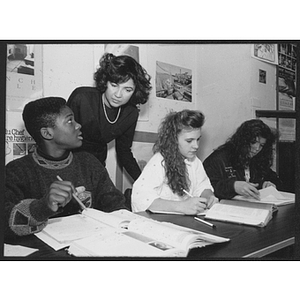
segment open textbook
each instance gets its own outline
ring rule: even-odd
[[[222,200],[218,203],[214,204],[207,212],[204,219],[209,219],[221,221],[230,222],[261,227],[265,227],[272,218],[273,214],[277,209],[275,205],[271,203],[267,203],[235,200],[234,199],[230,200]]]
[[[50,219],[47,225],[41,232],[35,235],[56,250],[67,247],[70,254],[78,256],[142,257],[186,257],[190,249],[229,241],[229,239],[205,233],[166,222],[160,222],[138,215],[126,210],[120,210],[108,213],[93,209],[86,209],[80,214],[65,217]]]
[[[260,195],[260,200],[258,200],[248,197],[238,195],[233,198],[235,199],[249,201],[255,202],[268,203],[275,204],[273,205],[279,206],[288,204],[296,202],[295,201],[295,194],[286,192],[278,191],[275,187],[271,186],[268,187],[263,189],[259,189]]]

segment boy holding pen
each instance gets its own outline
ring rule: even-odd
[[[115,187],[103,165],[91,154],[84,152],[73,153],[72,150],[82,145],[81,125],[76,122],[72,111],[66,104],[65,99],[58,97],[48,97],[30,102],[26,105],[23,111],[23,120],[28,133],[34,138],[36,145],[34,152],[8,163],[6,167],[5,190],[5,236],[20,236],[32,234],[41,231],[47,224],[48,218],[75,214],[88,207],[92,207],[107,212],[126,208],[123,194]]]

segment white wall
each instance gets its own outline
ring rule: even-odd
[[[255,59],[251,57],[251,44],[209,44],[207,45],[198,45],[196,54],[197,60],[197,101],[196,108],[202,111],[206,115],[206,120],[203,130],[203,135],[199,152],[200,159],[204,160],[210,153],[215,148],[223,143],[235,130],[241,123],[248,119],[255,118],[255,109],[275,109],[276,100],[275,79],[275,66]],[[267,84],[259,83],[259,79],[258,72],[259,68],[267,71]]]
[[[195,109],[196,105],[195,96],[197,78],[195,78],[196,74],[196,68],[197,68],[195,59],[196,49],[196,45],[161,45],[154,44],[150,45],[141,45],[141,50],[147,53],[146,60],[143,65],[143,60],[141,57],[141,62],[143,66],[151,76],[152,78],[151,82],[153,87],[149,100],[149,122],[142,121],[138,122],[137,129],[139,131],[157,132],[157,129],[163,117],[171,110],[179,111],[185,108],[191,109]],[[193,103],[190,103],[168,99],[156,98],[155,91],[156,60],[158,61],[189,69],[193,71]],[[142,48],[146,46],[146,49]]]
[[[169,110],[179,111],[185,108],[202,110],[206,117],[199,153],[200,159],[204,160],[211,151],[225,141],[228,136],[244,121],[255,117],[254,109],[276,109],[276,95],[275,66],[255,59],[251,57],[251,44],[200,44],[178,45],[139,44],[140,62],[152,77],[152,83],[153,87],[148,104],[146,104],[140,120],[137,125],[137,131],[156,132],[161,120]],[[76,87],[84,85],[94,86],[93,74],[104,51],[104,45],[82,44],[67,45],[51,44],[45,44],[42,48],[43,63],[42,67],[43,77],[43,96],[59,95],[67,99],[71,93]],[[192,70],[193,96],[192,103],[159,98],[155,97],[155,84],[156,60]],[[113,181],[115,177],[116,166],[114,149],[112,144],[108,155],[107,168]],[[267,73],[267,84],[258,83],[258,69],[264,69]]]
[[[80,45],[82,44],[72,45],[47,44],[43,46],[43,82],[44,96],[61,96],[67,100],[71,93],[76,87],[85,85],[90,86],[94,85],[93,77],[93,73],[95,69],[94,58],[94,47],[91,45]]]

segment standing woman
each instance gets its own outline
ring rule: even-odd
[[[131,148],[137,122],[139,113],[137,105],[147,103],[151,87],[150,80],[151,78],[143,67],[131,57],[126,55],[116,56],[107,52],[100,60],[100,66],[93,76],[97,87],[80,87],[75,89],[70,96],[67,103],[74,113],[75,120],[82,125],[83,144],[79,151],[86,151],[93,154],[104,166],[107,156],[107,144],[115,139],[117,157],[120,163],[135,181],[139,176],[141,171],[132,153]]]

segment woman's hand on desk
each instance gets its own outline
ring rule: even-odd
[[[262,188],[266,188],[270,186],[272,186],[276,188],[276,185],[269,181],[264,181],[266,182],[263,182]]]
[[[207,207],[207,209],[210,209],[213,205],[219,201],[218,197],[217,199],[213,194],[208,200]]]
[[[206,198],[198,197],[191,197],[186,200],[179,202],[181,206],[180,209],[183,213],[189,215],[193,215],[201,213],[207,208],[207,204],[208,200]]]
[[[55,212],[60,208],[58,207],[63,207],[72,199],[72,195],[74,188],[71,182],[67,181],[55,181],[50,185],[49,192],[47,196],[47,203],[50,209]]]
[[[206,209],[207,209],[211,208],[214,204],[218,202],[218,198],[216,198],[212,190],[208,189],[205,189],[201,194],[201,196],[199,196],[207,199],[207,205]]]
[[[240,195],[253,198],[259,200],[260,200],[259,192],[256,187],[259,185],[257,184],[256,184],[244,181],[235,181],[234,186],[235,192]]]

